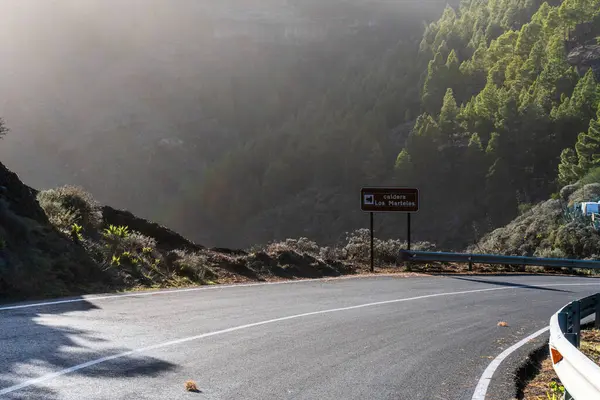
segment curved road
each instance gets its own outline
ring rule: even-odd
[[[492,360],[506,348],[547,325],[552,314],[566,302],[600,291],[600,279],[536,276],[447,276],[408,278],[381,276],[224,287],[211,287],[188,290],[86,297],[59,304],[22,304],[15,307],[0,306],[0,398],[17,399],[398,399],[470,399],[483,372]],[[487,399],[508,398],[510,390],[495,381],[505,381],[508,373],[498,370],[492,380]],[[186,392],[182,386],[187,379],[196,380],[201,393]],[[499,321],[508,321],[509,327],[497,327]]]

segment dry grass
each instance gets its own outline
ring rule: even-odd
[[[546,357],[542,362],[538,373],[533,380],[528,383],[524,390],[524,395],[523,400],[548,400],[548,394],[550,394],[550,383],[555,382],[559,383],[558,377],[553,369],[550,357]]]
[[[589,358],[593,361],[600,366],[600,330],[582,330],[581,335],[580,350]]]
[[[542,362],[538,373],[533,380],[528,383],[524,390],[524,400],[545,400],[552,399],[553,393],[550,386],[554,382],[560,386],[560,381],[553,368],[551,359],[548,355]],[[588,357],[600,365],[600,330],[581,330],[581,343],[580,350]],[[555,392],[557,399],[561,398],[559,394]]]

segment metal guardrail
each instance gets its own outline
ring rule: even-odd
[[[474,263],[483,264],[522,265],[562,268],[564,267],[571,268],[600,269],[600,261],[550,258],[527,257],[519,256],[507,256],[483,254],[469,254],[459,253],[418,251],[400,250],[400,259],[403,261],[420,262],[444,262],[469,263],[469,271]]]
[[[578,350],[580,343],[580,326],[581,320],[595,313],[595,327],[600,330],[600,293],[579,300],[573,301],[565,306],[550,318],[550,335],[549,346],[553,367],[565,388],[565,400],[600,400],[600,366],[597,365]]]

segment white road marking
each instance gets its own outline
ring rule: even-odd
[[[533,339],[539,336],[550,329],[549,327],[545,327],[530,335],[505,350],[492,361],[485,370],[479,380],[471,400],[485,400],[487,390],[493,375],[503,360],[507,358],[512,353]]]
[[[576,283],[554,284],[555,283],[517,286],[510,286],[433,294],[369,303],[353,306],[318,311],[288,316],[239,326],[158,344],[121,353],[93,360],[65,369],[23,382],[19,384],[0,390],[0,396],[14,392],[76,371],[119,358],[192,341],[268,324],[311,316],[389,304],[397,303],[428,298],[513,289],[526,289],[536,287],[559,286],[599,286],[600,282],[596,283]],[[0,308],[0,311],[5,310],[84,301],[123,297],[146,296],[158,294],[174,293],[231,287],[244,287],[253,286],[329,280],[332,278],[275,282],[207,287],[146,293],[141,293],[107,296],[98,296],[94,297],[23,305]],[[497,357],[499,364],[513,350],[509,352],[513,347],[516,349],[528,341],[528,337],[510,348]],[[497,366],[491,368],[491,364],[486,371],[490,370],[489,374],[490,380]],[[483,398],[472,397],[474,399],[484,399],[489,382],[488,378],[484,391]],[[538,335],[544,332],[538,330]]]
[[[36,303],[15,305],[11,306],[0,307],[0,311],[4,311],[29,308],[55,305],[91,301],[131,297],[138,297],[169,294],[176,293],[193,292],[195,291],[221,289],[270,285],[289,284],[310,282],[319,281],[324,281],[343,278],[341,277],[331,277],[327,278],[305,279],[270,282],[266,282],[245,284],[215,285],[189,288],[185,289],[171,289],[148,292],[138,292],[100,296],[89,296],[73,299],[51,301]],[[359,278],[357,277],[347,277],[350,278]]]
[[[478,382],[471,400],[485,400],[486,394],[493,375],[499,366],[508,356],[531,340],[539,336],[549,330],[549,326],[541,329],[526,337],[517,343],[505,350],[494,359],[484,371]],[[581,286],[598,285],[593,283],[574,283],[570,284],[548,284],[542,286]],[[534,285],[538,287],[543,285]]]
[[[394,277],[396,274],[383,274],[379,275],[346,276],[309,279],[287,280],[283,281],[242,284],[220,285],[203,286],[184,289],[171,289],[146,292],[137,292],[121,294],[116,294],[100,296],[86,296],[79,298],[24,304],[0,307],[0,312],[5,311],[30,308],[73,303],[132,297],[139,297],[181,293],[208,290],[212,290],[247,287],[289,284],[297,284],[324,281],[336,281],[346,279],[350,280],[386,277]],[[551,284],[526,285],[522,287],[528,286],[532,287],[539,286],[567,286],[576,285],[580,286],[593,285],[600,285],[600,282],[596,283],[566,284]]]
[[[279,322],[311,316],[358,309],[376,306],[437,297],[504,290],[514,289],[511,287],[501,287],[499,288],[492,288],[442,293],[432,294],[408,298],[397,299],[364,304],[346,307],[311,312],[294,315],[262,321],[221,330],[153,345],[93,360],[59,371],[38,377],[10,387],[0,390],[0,396],[14,392],[30,386],[45,382],[61,376],[105,362],[120,358],[129,356],[140,353],[197,340],[250,328]]]

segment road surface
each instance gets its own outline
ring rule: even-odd
[[[123,296],[86,297],[63,303],[15,308],[0,306],[0,399],[346,399],[403,399],[418,400],[470,399],[482,373],[494,357],[519,340],[547,325],[552,314],[569,301],[600,291],[600,280],[568,277],[530,276],[447,276],[408,278],[383,276],[233,287],[210,287],[192,290],[145,293]],[[500,386],[491,383],[487,399],[502,398]],[[195,380],[201,392],[193,393],[184,391],[184,381]],[[498,321],[507,321],[509,327],[498,327]],[[497,379],[507,379],[499,371]]]

